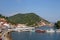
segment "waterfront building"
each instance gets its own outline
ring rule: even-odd
[[[35,31],[35,28],[33,27],[28,27],[18,28],[18,26],[15,30],[19,32],[22,31]]]
[[[17,24],[18,29],[19,28],[21,28],[28,27],[24,24]]]

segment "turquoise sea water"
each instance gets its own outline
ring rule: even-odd
[[[12,32],[11,35],[13,40],[60,40],[60,33],[42,33],[30,32]]]

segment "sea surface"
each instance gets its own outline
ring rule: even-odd
[[[13,40],[60,40],[60,33],[43,33],[31,32],[12,32],[11,35]]]

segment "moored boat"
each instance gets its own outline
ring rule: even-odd
[[[45,33],[45,30],[36,30],[35,32],[41,33]]]
[[[48,30],[45,31],[47,32],[51,32],[52,33],[56,31],[52,29]]]
[[[56,32],[60,32],[60,29],[56,29]]]

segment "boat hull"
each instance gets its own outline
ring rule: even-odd
[[[36,30],[35,32],[41,33],[45,33],[45,30]]]

